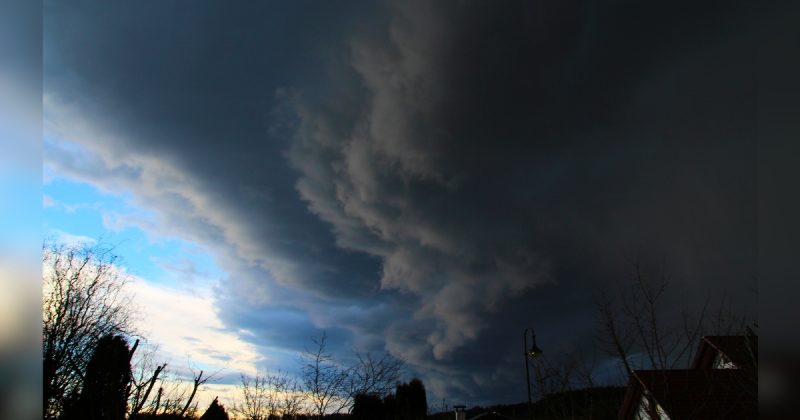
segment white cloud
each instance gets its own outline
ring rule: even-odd
[[[188,357],[195,363],[201,364],[217,370],[222,369],[240,372],[256,372],[256,364],[261,358],[254,346],[240,339],[239,335],[227,330],[217,314],[213,298],[208,295],[196,295],[134,277],[131,286],[137,308],[141,315],[139,329],[149,342],[159,347],[164,355],[171,357],[174,363],[184,363]]]
[[[96,239],[86,236],[73,234],[57,229],[50,229],[48,232],[47,237],[57,243],[63,244],[67,246],[78,246],[96,244]]]

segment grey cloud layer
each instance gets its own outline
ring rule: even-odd
[[[539,4],[519,4],[504,10],[478,5],[455,8],[415,1],[397,7],[385,42],[357,39],[350,44],[351,67],[358,80],[348,88],[361,93],[356,100],[336,97],[313,105],[299,96],[292,99],[301,121],[289,158],[302,175],[297,188],[315,213],[333,225],[339,245],[382,257],[382,288],[406,290],[419,297],[420,305],[414,314],[420,325],[436,324],[423,338],[436,360],[474,339],[488,326],[485,316],[509,299],[555,280],[552,263],[581,247],[580,260],[596,257],[585,253],[622,253],[625,249],[602,250],[599,246],[651,248],[679,260],[699,252],[688,237],[697,226],[716,235],[736,234],[734,247],[752,247],[752,201],[753,100],[751,88],[731,90],[732,83],[751,77],[747,51],[731,54],[743,39],[720,45],[721,39],[701,39],[710,46],[683,44],[692,35],[706,35],[702,27],[676,41],[662,38],[661,30],[681,17],[672,9],[665,16],[635,14],[651,10],[617,8],[631,18],[658,19],[651,30],[625,20],[610,23],[590,14],[598,11],[565,2],[559,7],[545,6],[543,18]],[[702,102],[723,100],[732,99],[720,109],[708,109]],[[729,24],[724,18],[703,22],[710,25]],[[718,223],[729,216],[734,225]]]
[[[681,4],[653,7],[616,3],[509,3],[500,8],[487,3],[405,2],[378,10],[350,3],[344,10],[314,10],[322,4],[272,5],[172,7],[156,18],[137,8],[95,4],[72,9],[50,4],[46,30],[47,114],[54,133],[83,145],[96,159],[57,140],[47,144],[47,163],[57,173],[83,179],[107,189],[132,191],[141,205],[156,211],[160,220],[130,221],[191,239],[213,248],[231,276],[219,302],[222,317],[233,328],[249,329],[266,348],[299,349],[314,327],[339,329],[338,347],[386,348],[409,361],[439,396],[519,401],[518,334],[532,323],[553,349],[584,346],[593,329],[592,294],[622,276],[623,257],[635,253],[666,259],[688,293],[727,289],[734,297],[744,294],[754,270],[754,103],[751,31],[745,12],[727,4],[695,6],[689,16]]]
[[[628,5],[609,5],[608,10],[586,4],[562,2],[560,7],[545,6],[544,24],[537,4],[516,4],[508,9],[407,1],[396,8],[385,39],[354,39],[349,46],[353,79],[331,80],[358,94],[315,102],[298,95],[289,98],[300,119],[289,158],[302,175],[297,188],[314,212],[333,226],[338,245],[381,257],[383,290],[404,290],[419,299],[412,320],[393,323],[387,335],[388,347],[445,378],[459,377],[477,388],[490,385],[490,378],[506,371],[515,358],[495,345],[484,353],[469,352],[469,346],[485,346],[491,329],[512,330],[534,322],[551,321],[552,342],[575,341],[592,334],[591,293],[617,283],[625,257],[665,259],[686,293],[726,290],[744,300],[755,269],[754,172],[755,124],[751,33],[724,37],[717,34],[741,20],[740,11],[709,7],[687,21],[679,6],[657,10]],[[542,302],[540,286],[556,282],[556,307]],[[483,365],[479,360],[498,354],[508,354],[509,364]],[[681,34],[669,34],[671,25],[684,24]],[[534,309],[546,305],[555,317]],[[508,333],[498,342],[512,343]],[[457,375],[444,367],[459,366]]]

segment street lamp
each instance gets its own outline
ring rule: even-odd
[[[529,419],[533,419],[532,412],[531,387],[530,385],[529,358],[535,358],[542,354],[543,351],[536,345],[535,334],[533,328],[526,328],[523,333],[524,343],[524,356],[526,372],[526,381],[528,396],[528,403]],[[529,331],[532,339],[532,343],[530,347],[528,347],[528,335]]]

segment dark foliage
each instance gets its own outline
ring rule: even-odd
[[[224,408],[224,406],[219,403],[216,397],[205,412],[200,418],[200,420],[228,420],[229,417]]]
[[[131,331],[130,323],[131,311],[123,291],[128,278],[113,268],[119,259],[106,247],[85,245],[70,246],[54,243],[44,243],[42,251],[44,269],[43,273],[42,366],[42,376],[43,418],[52,419],[77,409],[78,400],[89,362],[101,338],[110,335],[128,335]]]
[[[107,335],[100,339],[88,364],[82,388],[79,399],[73,404],[69,405],[64,417],[71,419],[83,419],[92,420],[96,419],[115,420],[121,420],[125,418],[127,406],[127,388],[131,378],[130,362],[132,353],[124,338],[114,335]]]
[[[582,418],[605,419],[616,419],[626,392],[626,387],[594,387],[563,392],[550,395],[533,404],[533,412],[534,418]],[[470,408],[466,411],[466,418],[471,418],[484,413],[497,413],[496,417],[509,417],[515,419],[528,419],[528,407],[527,403],[507,405],[498,405],[486,407],[477,406]],[[430,415],[428,419],[443,420],[450,420],[454,417],[452,411]]]
[[[414,420],[425,419],[427,415],[427,400],[424,386],[421,380],[414,378],[408,383],[402,384],[398,384],[396,388],[395,401],[395,409],[391,418],[401,420]]]
[[[188,420],[187,417],[182,416],[177,413],[161,413],[157,414],[148,413],[144,414],[140,414],[136,416],[136,420]]]
[[[379,396],[374,394],[358,394],[354,396],[354,403],[352,413],[352,418],[360,420],[364,420],[383,419],[385,416],[383,402]]]
[[[616,418],[625,395],[625,387],[598,387],[571,391],[550,395],[536,402],[533,407],[535,416],[556,417],[581,417],[585,416],[597,418]]]
[[[384,416],[385,420],[397,418],[395,414],[398,412],[397,400],[395,394],[388,394],[383,398]]]

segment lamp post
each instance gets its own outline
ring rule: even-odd
[[[533,419],[532,410],[531,389],[530,382],[529,363],[528,359],[538,357],[543,351],[536,345],[535,334],[533,328],[526,328],[523,333],[524,347],[524,356],[526,372],[526,381],[528,397],[528,403],[529,419]],[[532,339],[532,343],[530,347],[528,347],[528,339],[529,331]]]

